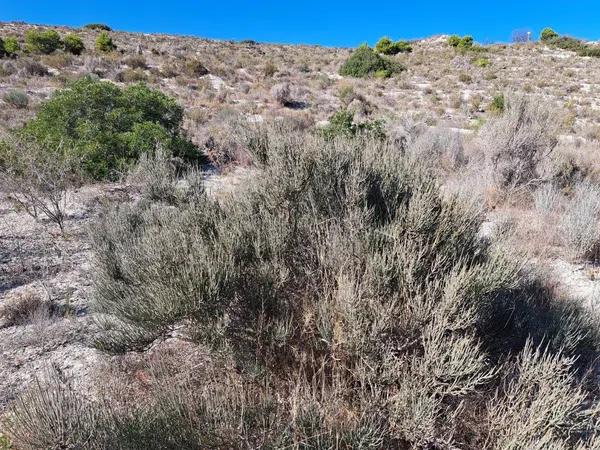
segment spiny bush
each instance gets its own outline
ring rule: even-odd
[[[111,27],[105,24],[97,23],[90,23],[92,24],[87,24],[83,27],[86,29],[94,30],[99,31],[105,31],[109,32],[113,30]]]
[[[377,43],[375,47],[375,51],[382,54],[387,55],[395,55],[399,53],[408,53],[412,52],[412,47],[408,41],[402,41],[393,42],[389,37],[382,37]]]
[[[95,47],[97,51],[106,53],[113,51],[117,48],[108,32],[102,31],[97,38],[95,43]]]
[[[66,89],[58,91],[40,107],[36,117],[27,124],[21,132],[23,136],[49,148],[55,148],[65,144],[79,155],[85,171],[91,177],[99,179],[114,175],[114,170],[123,170],[143,153],[152,151],[159,145],[171,154],[189,161],[201,161],[202,157],[192,143],[183,136],[181,129],[183,111],[173,98],[167,96],[142,84],[133,85],[122,89],[110,82],[98,81],[87,76],[73,83]]]
[[[32,29],[25,32],[25,41],[26,49],[30,52],[35,53],[50,54],[57,50],[63,45],[59,34],[54,30],[49,30],[41,31]]]
[[[76,55],[80,55],[85,49],[84,44],[80,37],[74,34],[67,34],[63,39],[64,48],[66,52]]]
[[[379,55],[372,49],[366,45],[362,45],[354,51],[350,57],[341,67],[339,73],[344,76],[361,77],[367,77],[373,75],[379,71],[386,71],[390,74],[400,73],[405,68],[400,64],[385,58]]]
[[[538,168],[541,161],[549,155],[556,146],[560,120],[557,119],[557,113],[551,106],[539,101],[533,101],[522,95],[504,96],[503,109],[501,114],[491,118],[483,127],[480,134],[482,141],[484,153],[492,166],[492,172],[502,186],[507,187],[513,187],[522,186],[532,182],[539,178]]]
[[[220,200],[209,198],[200,187],[158,190],[169,194],[108,210],[91,229],[95,259],[94,301],[98,347],[113,352],[140,350],[176,333],[181,338],[208,348],[216,371],[199,380],[181,383],[176,376],[146,392],[144,402],[112,403],[86,401],[57,377],[31,390],[8,414],[7,434],[21,448],[88,448],[92,449],[199,448],[392,448],[518,448],[521,441],[531,448],[543,448],[548,441],[558,448],[591,448],[600,429],[598,402],[578,376],[587,371],[598,353],[598,340],[585,313],[539,293],[521,273],[518,262],[478,238],[482,215],[471,207],[442,193],[426,167],[388,143],[363,138],[329,140],[277,126],[241,131],[240,139],[254,156],[258,175],[240,192]],[[167,171],[164,176],[168,185],[177,179]]]
[[[8,37],[4,39],[4,45],[3,45],[6,56],[12,57],[16,55],[21,49],[20,45],[18,41],[15,37]]]

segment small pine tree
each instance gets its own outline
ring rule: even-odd
[[[113,42],[111,36],[105,30],[98,35],[95,46],[97,51],[104,52],[109,52],[114,51],[117,47]]]
[[[542,31],[540,35],[540,40],[543,42],[548,42],[559,37],[558,33],[557,33],[552,29],[548,27],[543,30]]]

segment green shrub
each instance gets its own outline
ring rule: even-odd
[[[599,58],[600,56],[600,47],[596,46],[594,47],[590,46],[586,46],[586,47],[582,49],[578,52],[580,56],[590,57],[594,57]]]
[[[4,39],[4,50],[6,55],[10,57],[16,55],[21,49],[20,45],[18,41],[15,37],[8,37]]]
[[[559,36],[549,40],[546,43],[564,50],[579,52],[583,51],[587,48],[585,44],[580,40],[572,37],[566,36]]]
[[[408,53],[412,51],[412,47],[408,41],[401,41],[393,42],[389,37],[382,37],[377,43],[374,50],[378,53],[386,55],[395,55],[399,53]]]
[[[106,31],[108,32],[112,31],[112,28],[105,24],[97,23],[91,23],[93,24],[88,24],[83,27],[86,29],[100,31]]]
[[[474,41],[473,37],[467,35],[462,38],[458,46],[459,49],[469,49],[473,47]]]
[[[106,31],[102,31],[97,38],[95,43],[95,47],[97,51],[104,52],[110,52],[115,50],[116,46],[113,42],[111,36]]]
[[[543,42],[548,42],[555,39],[559,37],[558,33],[556,33],[553,29],[549,28],[544,28],[546,29],[543,29],[540,35],[540,40]]]
[[[60,36],[55,30],[50,30],[40,31],[32,29],[25,32],[25,41],[26,49],[30,52],[35,53],[50,54],[60,48],[62,44]]]
[[[23,109],[27,107],[29,103],[29,99],[26,93],[20,90],[11,90],[3,95],[3,100],[7,103],[17,108]]]
[[[377,139],[385,139],[385,134],[383,130],[383,125],[381,121],[368,121],[360,123],[355,123],[353,112],[343,109],[332,115],[329,120],[329,124],[325,127],[319,129],[319,135],[328,140],[340,137],[352,138],[358,136],[366,136]]]
[[[474,40],[472,36],[468,35],[461,37],[457,35],[453,35],[448,38],[447,44],[452,47],[456,48],[462,51],[473,50],[477,46],[474,46]],[[477,50],[480,48],[476,49]]]
[[[85,172],[96,180],[113,175],[115,170],[122,170],[137,159],[142,152],[151,151],[149,141],[161,147],[170,154],[192,161],[199,161],[201,157],[197,150],[181,133],[183,111],[173,98],[167,96],[142,84],[135,85],[122,89],[109,82],[95,80],[86,77],[74,82],[69,88],[56,92],[52,98],[42,105],[36,117],[26,125],[23,131],[24,136],[51,149],[62,144],[67,145],[80,155]]]
[[[489,59],[490,58],[482,57],[474,60],[474,65],[476,65],[478,67],[484,68],[490,66],[491,62]]]
[[[489,110],[494,114],[501,114],[504,112],[505,104],[505,99],[503,94],[499,94],[494,96],[491,103],[490,104]]]
[[[366,45],[362,45],[354,51],[348,60],[341,66],[339,73],[344,76],[361,77],[367,77],[373,75],[379,71],[388,71],[391,75],[402,71],[405,68],[400,64],[385,58],[379,55],[372,49]]]
[[[85,49],[84,43],[80,37],[74,34],[69,34],[64,37],[63,42],[65,51],[70,53],[74,55],[80,55]]]
[[[461,40],[460,36],[456,35],[451,35],[448,39],[448,45],[455,48],[459,46],[461,42]]]

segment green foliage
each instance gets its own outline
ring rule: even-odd
[[[367,77],[373,75],[379,71],[388,71],[390,75],[403,71],[404,67],[400,64],[385,58],[376,53],[376,52],[365,44],[356,49],[347,61],[341,66],[339,73],[344,76],[361,77]]]
[[[26,93],[20,90],[10,90],[3,95],[3,100],[7,103],[17,108],[23,109],[27,108],[29,103],[29,99]]]
[[[390,38],[386,37],[382,37],[377,43],[374,50],[378,53],[386,55],[395,55],[399,53],[407,53],[412,52],[412,47],[408,41],[401,41],[393,42]]]
[[[559,37],[558,33],[556,33],[553,29],[549,28],[544,28],[546,29],[543,29],[540,35],[540,40],[543,42],[548,42],[554,40],[554,39]]]
[[[491,103],[490,104],[489,110],[494,114],[502,114],[504,110],[505,106],[505,99],[503,94],[499,94],[494,96]]]
[[[458,46],[459,49],[469,49],[473,47],[474,41],[473,37],[468,35],[467,36],[463,36]]]
[[[10,57],[16,55],[21,49],[20,45],[18,41],[15,37],[8,37],[4,39],[4,46],[3,44],[5,54]]]
[[[95,43],[95,47],[97,51],[104,52],[110,52],[115,50],[116,46],[113,42],[111,36],[106,31],[102,31],[97,38]]]
[[[25,37],[25,41],[26,49],[30,52],[35,53],[50,54],[60,48],[62,44],[60,36],[55,30],[51,30],[39,31],[34,29],[26,30]]]
[[[472,36],[468,35],[461,37],[457,35],[453,35],[448,38],[447,44],[450,46],[464,52],[467,51],[480,51],[484,47],[474,46],[474,40]]]
[[[63,38],[63,42],[65,51],[75,55],[80,55],[85,49],[84,43],[80,37],[74,34],[68,34]]]
[[[474,62],[473,62],[475,66],[483,68],[487,67],[491,65],[491,60],[490,62],[489,58],[483,57],[482,57],[475,59]]]
[[[541,41],[549,45],[565,50],[577,52],[578,55],[586,57],[600,57],[600,47],[590,45],[579,39],[568,36],[561,36],[548,28],[542,32],[541,38],[540,36]]]
[[[385,139],[385,134],[383,130],[383,125],[381,121],[368,121],[360,123],[355,123],[353,113],[344,109],[333,114],[329,120],[329,124],[325,127],[319,130],[319,134],[323,137],[328,140],[334,139],[340,137],[352,138],[358,136],[366,136],[377,139]]]
[[[459,46],[461,42],[461,37],[457,35],[451,35],[448,39],[448,45],[455,48]]]
[[[86,29],[100,31],[112,31],[112,28],[105,24],[97,23],[93,23],[91,24],[87,24],[83,27]]]
[[[64,143],[74,150],[80,157],[86,173],[96,179],[105,178],[135,161],[141,154],[159,146],[172,155],[198,161],[200,156],[194,146],[181,135],[181,125],[183,117],[183,111],[173,98],[167,96],[142,84],[134,85],[122,90],[111,82],[97,81],[86,77],[75,82],[67,89],[59,91],[48,101],[42,105],[36,117],[25,126],[23,134],[27,137],[50,149]]]
[[[600,47],[594,46],[595,47],[590,46],[586,46],[586,48],[582,49],[578,52],[580,56],[590,57],[594,57],[599,58],[600,56]]]

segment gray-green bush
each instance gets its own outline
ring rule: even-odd
[[[210,362],[216,370],[197,383],[179,383],[173,379],[152,389],[145,402],[117,407],[70,398],[69,406],[33,394],[13,409],[8,433],[19,444],[26,439],[68,445],[75,436],[85,448],[217,448],[332,448],[516,448],[520,438],[531,448],[542,448],[548,442],[568,448],[593,448],[589,438],[598,432],[598,404],[579,377],[598,353],[597,338],[588,330],[583,313],[537,291],[522,275],[519,264],[478,238],[482,215],[455,198],[444,196],[426,167],[388,143],[363,137],[326,139],[279,126],[241,132],[240,139],[253,155],[258,174],[234,196],[213,199],[197,188],[181,188],[159,158],[149,173],[163,175],[159,194],[107,211],[92,230],[95,261],[96,344],[103,350],[117,353],[143,349],[173,335],[210,350]],[[48,441],[55,429],[34,425],[37,416],[43,425],[48,414],[70,431],[63,441]],[[73,429],[69,413],[90,418]],[[48,392],[70,390],[55,382]]]

